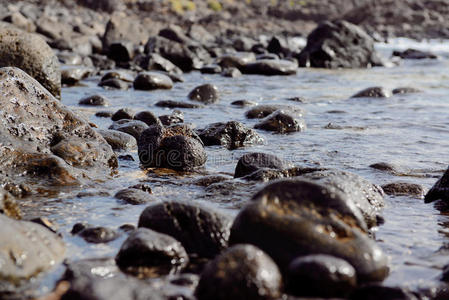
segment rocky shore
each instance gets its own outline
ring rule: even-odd
[[[424,299],[429,293],[381,285],[391,272],[390,260],[376,239],[377,228],[382,225],[386,194],[423,198],[428,202],[449,202],[449,169],[428,192],[422,185],[405,182],[394,182],[380,186],[354,173],[319,164],[294,164],[273,153],[262,152],[268,134],[277,136],[300,135],[308,130],[306,112],[300,104],[308,101],[298,97],[288,99],[292,104],[258,104],[248,99],[232,101],[231,106],[245,111],[243,118],[212,122],[202,127],[183,121],[190,111],[214,108],[223,101],[223,92],[213,83],[197,82],[183,100],[158,100],[153,106],[167,109],[167,114],[157,115],[151,109],[138,111],[129,106],[113,111],[106,110],[114,100],[99,93],[79,98],[78,109],[64,105],[60,90],[94,82],[97,90],[129,92],[176,91],[190,72],[233,78],[254,75],[287,78],[303,68],[346,69],[394,66],[408,59],[438,60],[438,55],[415,49],[395,52],[393,57],[382,57],[374,47],[374,42],[395,36],[406,36],[414,38],[448,38],[449,7],[444,0],[418,1],[289,1],[170,1],[114,0],[10,1],[0,0],[0,184],[0,299],[105,299],[135,300],[140,299],[304,299],[309,298],[370,299]],[[81,221],[74,224],[69,238],[44,216],[32,217],[26,204],[60,197],[82,199],[97,196],[113,197],[118,203],[142,208],[132,223],[113,228]],[[156,190],[161,183],[200,188],[207,197],[233,202],[234,192],[249,195],[232,214],[186,197],[183,201],[158,199]],[[70,258],[66,253],[74,238],[82,239],[84,244],[100,245],[120,242],[114,256]],[[229,152],[245,149],[247,153],[239,155],[233,174],[208,170],[210,149],[224,149]],[[108,183],[118,179],[126,161],[134,161],[134,170],[157,174],[153,182],[138,181],[112,194]],[[415,87],[399,86],[392,90],[374,85],[355,94],[349,100],[371,101],[422,92]],[[43,293],[34,285],[53,269],[62,267],[66,270],[58,278],[53,290]],[[109,121],[107,128],[90,122],[82,109],[95,111],[95,117]],[[400,176],[405,175],[384,162],[369,167]],[[434,299],[446,299],[447,287],[443,283],[431,292]],[[347,128],[330,123],[321,130]],[[441,282],[448,276],[446,267],[441,273]],[[305,45],[297,37],[307,38]]]

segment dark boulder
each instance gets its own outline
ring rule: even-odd
[[[297,119],[291,115],[282,111],[277,111],[264,118],[260,123],[256,124],[254,128],[269,131],[273,131],[279,133],[285,133],[305,131],[306,127],[305,121],[302,119]]]
[[[292,261],[288,268],[287,277],[286,289],[288,293],[296,296],[307,297],[321,297],[325,298],[338,297],[345,297],[355,289],[357,281],[355,269],[349,263],[344,260],[327,255],[310,255],[297,258]]]
[[[368,68],[366,67],[381,65],[380,59],[374,48],[374,41],[368,34],[359,27],[346,21],[338,20],[333,22],[329,21],[322,23],[313,31],[308,35],[306,47],[296,56],[300,66],[307,66],[319,68]]]
[[[196,297],[200,300],[216,299],[221,300],[233,299],[238,300],[273,300],[279,298],[282,284],[282,278],[278,268],[271,258],[261,250],[251,245],[238,245],[228,249],[213,260],[207,264],[201,275],[199,283],[195,292]]]
[[[140,136],[148,127],[148,125],[141,121],[135,120],[122,119],[113,123],[109,128],[109,129],[123,132],[133,136],[137,141],[139,140]]]
[[[206,65],[201,68],[200,71],[203,74],[218,74],[222,72],[222,68],[219,65],[213,64],[209,65]]]
[[[173,86],[173,81],[167,76],[161,73],[155,72],[141,72],[135,79],[133,83],[134,89],[139,90],[145,90],[166,89],[171,89]]]
[[[243,177],[261,169],[269,169],[282,170],[287,169],[290,165],[280,159],[274,155],[263,153],[247,153],[240,158],[236,166],[234,177],[237,178]]]
[[[253,74],[273,76],[276,75],[291,75],[296,74],[298,68],[298,64],[294,61],[284,60],[279,60],[265,59],[263,60],[258,60],[252,63],[248,63],[241,68],[242,73],[247,74]]]
[[[116,257],[116,261],[118,266],[127,273],[138,275],[140,277],[153,277],[168,274],[174,271],[178,271],[185,267],[189,261],[188,255],[180,242],[167,235],[156,232],[146,228],[139,228],[132,232],[122,245]]]
[[[103,137],[115,151],[126,151],[133,150],[137,148],[137,143],[136,138],[135,138],[131,135],[127,133],[115,130],[97,130],[97,132],[101,134]]]
[[[126,72],[116,71],[109,71],[103,75],[100,81],[105,81],[111,79],[118,79],[125,82],[129,82],[130,83],[134,81],[134,78],[132,74]]]
[[[201,257],[212,258],[226,248],[228,244],[229,232],[231,221],[227,216],[207,208],[195,205],[178,202],[166,202],[148,206],[142,213],[139,219],[138,226],[148,228],[171,236],[181,242],[181,243],[189,254],[195,253]]]
[[[265,140],[260,136],[253,130],[244,126],[241,122],[231,121],[226,123],[214,123],[209,125],[205,128],[197,131],[201,139],[206,146],[217,145],[221,145],[231,150],[237,148],[244,147],[256,144],[261,144]]]
[[[102,11],[106,12],[111,13],[121,8],[122,4],[123,5],[121,0],[79,0],[78,2],[79,4],[94,10]]]
[[[425,202],[428,203],[432,202],[436,200],[441,200],[445,202],[449,201],[449,168],[448,168],[441,178],[440,178],[428,192],[425,196]]]
[[[126,203],[134,205],[146,204],[146,203],[154,201],[154,199],[149,193],[144,191],[140,189],[132,188],[126,188],[128,189],[124,189],[117,192],[114,197]]]
[[[89,96],[78,101],[80,105],[97,106],[107,106],[109,105],[109,101],[106,97],[99,95],[91,95],[93,96]]]
[[[210,104],[218,102],[219,99],[218,90],[216,86],[209,84],[203,84],[205,85],[198,86],[191,91],[188,96],[189,99],[192,100],[204,103],[205,104]]]
[[[384,88],[382,87],[370,87],[358,92],[351,97],[352,98],[386,98],[391,96],[391,93]]]

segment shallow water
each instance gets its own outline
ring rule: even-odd
[[[449,44],[432,42],[419,45],[425,49],[435,49],[441,56],[440,60],[406,61],[394,68],[376,68],[364,70],[334,70],[300,69],[297,75],[284,77],[244,76],[235,79],[195,72],[184,76],[186,82],[176,84],[171,91],[107,91],[97,86],[99,78],[92,78],[82,83],[86,86],[63,89],[62,102],[79,111],[101,128],[106,128],[111,124],[111,120],[94,117],[94,113],[99,110],[114,111],[125,106],[138,110],[150,110],[158,115],[170,114],[171,110],[153,106],[159,100],[185,100],[189,91],[199,84],[214,83],[221,93],[221,102],[202,109],[183,109],[185,121],[199,128],[214,122],[236,120],[252,127],[258,120],[247,120],[244,115],[245,109],[230,106],[231,101],[242,99],[252,100],[260,104],[278,104],[295,105],[304,109],[307,128],[305,132],[283,135],[258,131],[267,141],[262,145],[231,151],[218,147],[207,147],[208,160],[204,173],[232,175],[238,158],[245,152],[261,151],[275,154],[297,165],[319,166],[340,169],[356,173],[379,185],[397,181],[404,181],[421,184],[430,188],[448,166],[449,130]],[[69,233],[74,223],[84,221],[92,224],[116,228],[125,223],[136,224],[139,216],[145,205],[134,206],[121,203],[112,197],[118,190],[140,182],[147,182],[152,186],[154,196],[161,200],[180,200],[198,202],[234,214],[262,184],[226,195],[207,194],[205,189],[189,183],[202,175],[177,176],[173,175],[159,175],[139,169],[137,152],[133,152],[134,162],[119,160],[119,175],[96,188],[109,192],[111,196],[76,198],[78,191],[62,194],[58,198],[28,202],[25,211],[31,214],[44,214],[58,225],[68,246],[67,258],[74,259],[115,255],[125,236],[109,244],[92,245]],[[431,204],[424,204],[422,199],[386,196],[386,206],[382,213],[386,222],[376,230],[376,238],[391,260],[391,274],[385,281],[385,285],[400,285],[413,287],[426,286],[435,281],[443,266],[449,261],[444,252],[437,252],[449,239],[449,217],[442,214]],[[348,99],[353,94],[363,88],[380,85],[390,89],[403,86],[409,86],[421,89],[422,93],[394,96],[387,99]],[[79,99],[97,93],[104,94],[112,104],[106,108],[80,108],[77,104]],[[397,176],[370,168],[371,163],[388,162],[398,166],[405,176]],[[42,280],[42,293],[51,288],[64,268],[60,267]],[[401,48],[408,41],[398,40],[392,44],[379,44],[377,48],[387,56],[394,49]],[[341,130],[324,129],[328,123],[343,126]],[[298,96],[305,99],[304,104],[287,99]]]

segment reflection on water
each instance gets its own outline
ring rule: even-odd
[[[167,114],[170,110],[153,106],[158,100],[185,100],[189,91],[198,84],[211,83],[217,85],[221,95],[221,102],[202,109],[184,109],[185,121],[199,128],[213,122],[235,120],[252,127],[258,120],[247,120],[244,115],[245,110],[229,105],[233,101],[242,99],[254,101],[260,104],[274,104],[296,105],[304,109],[308,129],[304,132],[282,135],[258,131],[267,141],[262,145],[231,151],[218,147],[207,147],[208,161],[204,171],[208,174],[232,175],[238,158],[247,151],[261,151],[275,154],[298,165],[317,166],[340,169],[356,173],[379,185],[396,181],[405,181],[430,187],[447,167],[449,140],[449,82],[447,73],[449,61],[445,58],[435,61],[405,62],[398,67],[363,70],[314,70],[300,69],[296,76],[281,77],[243,76],[235,79],[197,73],[185,74],[185,83],[177,84],[171,91],[106,91],[96,86],[99,78],[89,79],[84,87],[63,88],[63,103],[72,106],[102,128],[108,128],[111,120],[94,117],[95,109],[77,107],[78,100],[86,96],[99,93],[109,98],[112,106],[105,108],[112,111],[128,106],[136,110],[150,110],[158,115]],[[141,182],[148,182],[152,187],[154,196],[159,200],[180,200],[197,202],[227,211],[233,215],[261,185],[250,186],[238,181],[233,184],[218,183],[206,189],[193,183],[200,175],[180,176],[148,173],[139,168],[137,153],[132,153],[136,161],[120,161],[119,175],[98,187],[110,195],[75,197],[78,192],[65,192],[56,199],[43,200],[37,199],[27,205],[25,211],[45,214],[59,226],[69,248],[68,257],[72,259],[115,255],[124,237],[106,245],[89,245],[78,237],[72,237],[69,232],[75,222],[85,221],[94,225],[116,228],[125,223],[136,224],[140,213],[145,206],[124,205],[112,197],[117,190]],[[386,221],[375,233],[379,244],[391,258],[391,274],[385,283],[415,286],[432,282],[440,272],[440,268],[449,261],[439,249],[449,240],[448,218],[432,206],[424,204],[422,199],[403,197],[387,197],[383,214]],[[421,89],[423,93],[396,96],[386,99],[348,99],[352,94],[367,87],[380,85],[390,89],[405,86]],[[401,176],[373,169],[368,166],[377,162],[386,162],[396,165],[401,171]],[[57,272],[45,280],[44,286],[50,286],[59,273]],[[379,45],[384,55],[391,51],[391,46]],[[305,103],[286,100],[293,97],[305,98]]]

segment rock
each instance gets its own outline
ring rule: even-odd
[[[139,65],[144,69],[149,71],[152,70],[159,71],[163,71],[169,73],[177,74],[179,75],[183,73],[181,69],[180,69],[175,65],[167,59],[164,58],[160,55],[156,53],[152,53],[152,54],[142,57],[139,61]]]
[[[210,33],[201,25],[194,23],[189,27],[188,31],[188,35],[189,37],[203,45],[211,43],[215,41],[215,36]]]
[[[188,254],[195,253],[201,257],[212,258],[226,248],[228,243],[229,231],[231,225],[231,221],[227,216],[200,206],[178,202],[166,202],[148,206],[142,213],[139,219],[138,226],[148,228],[171,236],[181,242]]]
[[[105,81],[111,79],[118,79],[125,82],[129,82],[130,83],[134,81],[134,79],[133,75],[125,72],[124,72],[111,71],[106,73],[102,76],[101,81]]]
[[[149,127],[144,122],[136,120],[131,120],[123,119],[113,123],[109,128],[109,129],[123,132],[133,136],[137,141],[139,141],[140,135]]]
[[[236,68],[240,70],[247,64],[255,62],[256,60],[254,53],[250,52],[240,52],[232,54],[227,54],[222,56],[217,59],[217,64],[221,66],[223,69],[230,68]]]
[[[76,65],[81,65],[83,62],[83,58],[78,54],[73,52],[67,51],[60,51],[57,55],[58,58],[60,63],[66,65],[71,65],[69,66]]]
[[[137,148],[137,143],[136,138],[129,134],[121,131],[113,130],[97,130],[109,144],[111,146],[113,150],[118,151],[126,151],[133,150]]]
[[[21,216],[20,209],[17,204],[14,197],[7,191],[2,188],[0,188],[0,214],[3,214],[9,217],[17,219],[20,219]]]
[[[198,86],[191,91],[188,96],[189,99],[192,100],[204,103],[205,104],[210,104],[218,102],[219,99],[218,90],[216,86],[209,84],[203,84],[205,85]]]
[[[383,191],[388,195],[399,196],[411,196],[421,198],[423,198],[427,190],[422,186],[423,185],[404,182],[393,182],[395,183],[390,183],[382,186]]]
[[[227,77],[236,78],[241,76],[242,74],[239,69],[235,68],[225,68],[221,74],[222,76]]]
[[[210,65],[206,65],[201,68],[200,71],[203,74],[218,74],[222,72],[222,68],[218,65],[212,64]]]
[[[134,58],[134,47],[133,43],[125,41],[119,41],[121,42],[115,41],[117,42],[112,42],[108,47],[108,51],[107,56],[111,59],[118,63],[121,63],[128,62]]]
[[[164,234],[158,233],[146,228],[139,228],[132,232],[121,247],[116,257],[116,261],[118,266],[127,273],[131,273],[140,277],[154,277],[169,274],[175,271],[179,271],[187,265],[189,261],[188,255],[180,242],[169,236]]]
[[[134,188],[129,188],[121,190],[120,191],[116,193],[114,197],[125,202],[126,203],[134,205],[146,204],[146,203],[154,201],[154,198],[147,192]]]
[[[112,60],[103,55],[97,54],[91,54],[93,55],[89,55],[89,60],[90,58],[95,68],[102,70],[110,70],[115,68],[117,66],[116,65],[115,61]]]
[[[76,233],[76,235],[77,235],[84,239],[86,242],[91,243],[97,244],[110,242],[118,238],[120,235],[119,233],[112,229],[104,227],[93,227],[87,226],[87,227],[83,229]]]
[[[199,178],[192,183],[199,186],[207,187],[215,183],[217,183],[229,180],[231,178],[220,175],[210,175]]]
[[[260,123],[256,124],[254,128],[269,131],[273,131],[279,133],[285,133],[303,131],[306,129],[306,125],[304,119],[296,119],[292,116],[282,111],[277,111],[264,118]]]
[[[59,62],[57,57],[52,50],[42,38],[37,35],[28,33],[8,25],[3,25],[0,22],[0,67],[11,66],[19,68],[35,79],[52,94],[59,98],[61,91],[61,75]]]
[[[109,101],[106,97],[96,94],[98,95],[95,95],[89,96],[80,100],[79,103],[80,105],[97,106],[107,106],[109,105]]]
[[[368,285],[362,286],[355,291],[350,295],[349,299],[354,300],[374,300],[378,299],[391,300],[419,300],[410,290],[409,292],[406,288],[400,287],[395,287],[383,286],[379,284],[370,284]]]
[[[382,87],[370,87],[358,92],[351,97],[352,98],[386,98],[391,96],[391,93]]]
[[[144,111],[137,113],[134,117],[135,120],[138,120],[143,122],[149,126],[154,125],[162,125],[162,124],[159,118],[150,111]]]
[[[143,191],[147,193],[152,194],[152,190],[150,186],[149,185],[144,183],[139,183],[141,184],[137,184],[130,187],[128,188],[137,189]]]
[[[65,85],[72,86],[77,84],[81,80],[86,78],[93,73],[93,70],[89,68],[75,66],[71,66],[69,67],[65,67],[61,69],[61,83]]]
[[[370,165],[369,167],[375,169],[382,171],[385,171],[393,174],[397,174],[400,173],[397,166],[393,164],[385,162],[378,162],[380,163],[375,163]]]
[[[281,170],[288,168],[290,165],[282,160],[275,156],[270,154],[260,153],[247,153],[240,158],[236,166],[234,178],[238,178],[243,177],[263,168]]]
[[[392,94],[403,94],[418,93],[422,92],[421,90],[411,87],[400,87],[392,90]]]
[[[115,112],[111,117],[112,121],[118,121],[124,119],[130,119],[128,120],[134,119],[134,115],[135,115],[134,111],[128,108],[122,108]]]
[[[374,41],[368,34],[359,27],[346,21],[338,20],[336,21],[327,21],[322,23],[308,35],[306,47],[296,56],[301,67],[308,66],[318,68],[364,68],[381,65],[380,59],[374,48]]]
[[[184,121],[184,115],[181,111],[177,110],[174,110],[171,115],[165,115],[159,116],[160,121],[161,121],[164,126],[168,126],[176,124],[183,123]]]
[[[204,165],[207,159],[203,144],[201,140],[194,131],[187,126],[177,125],[165,128],[162,126],[153,125],[143,132],[138,143],[138,150],[140,161],[144,167],[149,167],[166,168],[183,171],[190,171],[195,169]]]
[[[236,100],[231,103],[231,105],[242,107],[252,106],[257,105],[257,103],[249,100]]]
[[[117,165],[117,159],[111,148],[100,134],[96,133],[86,121],[80,118],[58,101],[35,80],[22,71],[16,68],[1,68],[0,73],[0,89],[2,93],[0,100],[2,110],[0,117],[3,121],[0,130],[2,138],[2,145],[0,149],[0,155],[4,158],[1,163],[2,173],[0,177],[0,181],[4,184],[12,182],[16,185],[24,182],[34,190],[43,192],[61,185],[78,185],[86,181],[100,178],[105,179]]]
[[[34,23],[33,22],[18,11],[15,11],[3,18],[3,21],[10,23],[15,26],[23,30],[31,33],[36,31],[36,27]]]
[[[161,100],[163,101],[159,101],[154,105],[159,107],[174,108],[185,108],[189,109],[198,108],[202,108],[203,106],[199,104],[195,104],[177,101],[167,100]]]
[[[280,296],[282,278],[278,268],[271,258],[259,249],[251,245],[238,245],[228,249],[213,260],[207,264],[201,275],[199,283],[195,293],[198,300],[215,299],[219,300],[232,299],[239,300],[262,299],[266,300],[271,299],[278,299]]]
[[[285,275],[291,262],[297,257],[314,254],[327,254],[345,260],[353,266],[357,273],[357,277],[360,282],[383,280],[388,274],[387,258],[379,247],[366,234],[367,226],[360,212],[352,201],[334,187],[317,183],[303,179],[280,180],[268,185],[256,194],[251,201],[238,215],[234,221],[231,231],[229,244],[250,243],[260,248],[273,258]]]
[[[82,222],[74,224],[70,233],[73,235],[75,235],[82,231],[83,230],[87,228],[88,228],[88,224],[85,222]]]
[[[111,44],[118,42],[129,42],[135,45],[143,45],[148,38],[148,35],[150,28],[146,28],[144,23],[130,17],[118,14],[113,14],[106,25],[106,29],[102,38],[103,50],[106,54]],[[95,0],[88,0],[93,1]]]
[[[288,293],[296,296],[309,297],[321,297],[325,298],[338,297],[345,297],[356,288],[356,273],[354,267],[344,260],[327,255],[310,255],[297,258],[290,263],[288,270],[286,289]]]
[[[58,236],[39,224],[28,222],[14,220],[0,213],[0,225],[2,229],[0,235],[0,260],[2,263],[0,270],[0,279],[8,281],[18,284],[20,281],[28,279],[50,269],[60,262],[61,262],[65,254],[65,247],[63,242]]]
[[[441,200],[445,202],[449,201],[449,168],[448,168],[441,178],[440,178],[428,192],[425,196],[425,203],[429,203],[434,201],[437,200]]]
[[[267,47],[267,51],[282,57],[287,57],[291,56],[291,51],[288,46],[288,42],[286,38],[279,37],[275,36],[273,36],[269,42]]]
[[[258,135],[255,131],[244,126],[241,122],[231,121],[226,123],[214,123],[209,125],[205,128],[198,131],[199,136],[203,142],[207,146],[216,145],[220,145],[224,146],[230,150],[242,147],[244,147],[256,144],[263,144],[264,139]]]
[[[298,117],[301,117],[303,113],[303,110],[297,107],[284,105],[256,105],[245,113],[246,117],[250,119],[259,118],[264,118],[279,110],[281,110],[288,113],[293,114]]]
[[[418,50],[416,49],[407,49],[407,50],[400,52],[402,51],[393,51],[393,56],[398,56],[402,58],[403,59],[437,59],[438,57],[434,54],[430,52]]]
[[[111,13],[121,8],[122,4],[123,5],[121,0],[78,0],[79,4],[87,7],[94,10],[103,11],[110,13]]]
[[[295,62],[287,60],[274,60],[270,59],[268,60],[258,60],[252,63],[246,64],[242,69],[242,73],[247,74],[253,74],[273,76],[274,75],[291,75],[296,74],[297,69],[299,65]]]
[[[96,118],[97,117],[104,118],[112,118],[112,117],[114,113],[110,111],[99,111],[95,113]]]
[[[109,79],[102,81],[98,84],[99,86],[104,88],[111,89],[126,90],[129,88],[129,84],[128,83],[124,81],[119,79],[113,78],[114,79]]]
[[[155,72],[141,72],[135,79],[133,83],[134,89],[139,90],[145,90],[166,89],[170,89],[173,87],[173,83],[171,79],[167,76],[163,74]]]

